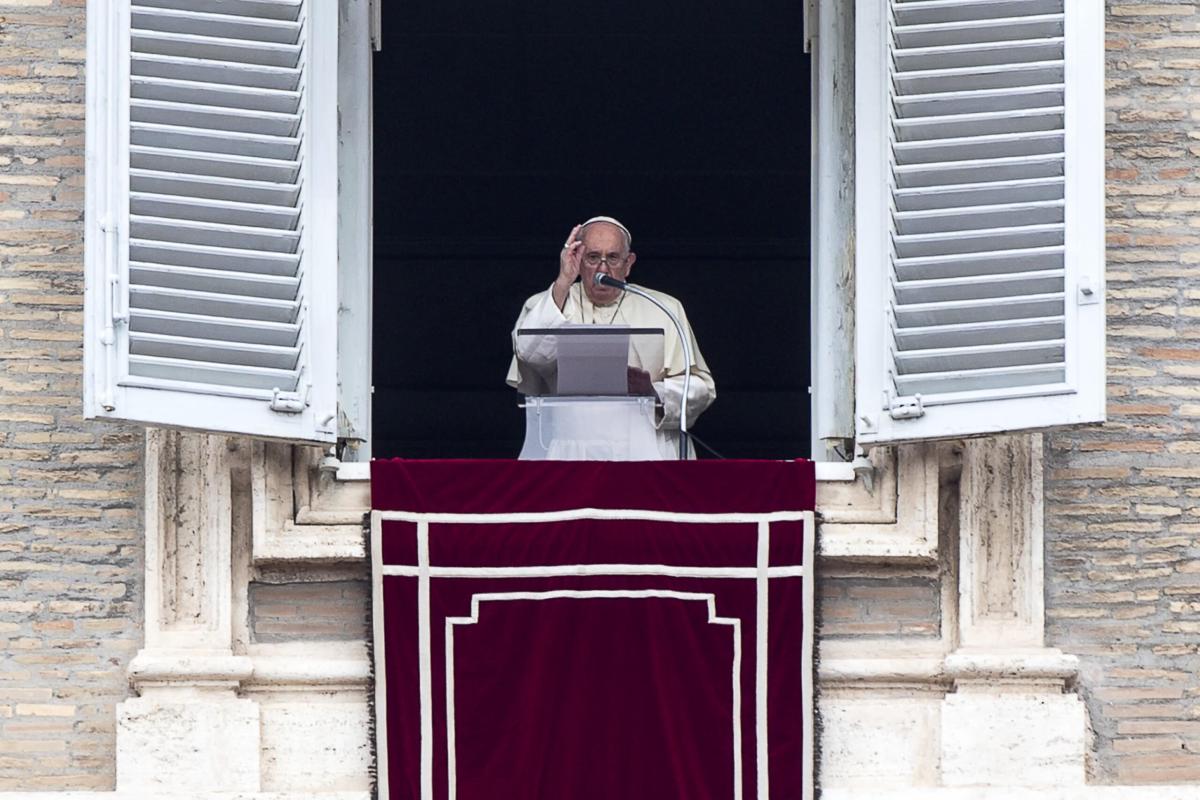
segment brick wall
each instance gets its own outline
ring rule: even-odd
[[[1109,422],[1108,426],[1047,437],[1047,611],[1049,642],[1083,658],[1080,688],[1095,727],[1094,776],[1105,782],[1200,781],[1200,380],[1200,129],[1200,9],[1190,2],[1109,2]],[[82,422],[80,404],[82,265],[84,0],[0,0],[0,789],[105,789],[113,787],[113,706],[128,694],[124,670],[141,640],[140,431]],[[828,635],[928,634],[939,613],[933,583],[915,574],[870,581],[852,576],[826,584],[824,611]],[[280,597],[273,587],[256,589],[256,636],[288,638],[309,604],[330,605],[329,624],[352,617],[357,588],[343,586],[335,599]]]
[[[822,640],[868,637],[900,637],[935,638],[939,636],[941,613],[940,578],[931,570],[913,570],[906,568],[890,570],[867,570],[859,573],[837,574],[827,567],[822,573],[818,590],[820,597],[818,634]]]
[[[296,641],[365,640],[369,635],[368,615],[370,584],[368,580],[337,580],[306,583],[277,583],[251,582],[249,589],[250,634],[254,643],[275,643]]]
[[[84,145],[84,0],[0,0],[0,790],[112,789],[114,782],[114,705],[127,696],[126,666],[141,641],[140,431],[82,421],[81,396]]]
[[[1108,3],[1108,137],[1109,423],[1102,428],[1047,436],[1046,529],[1048,639],[1052,644],[1083,658],[1081,689],[1095,732],[1093,778],[1106,783],[1200,782],[1200,380],[1200,136],[1200,5],[1160,1]]]

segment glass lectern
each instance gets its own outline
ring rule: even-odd
[[[520,382],[517,389],[525,395],[526,434],[520,460],[656,460],[664,458],[658,446],[656,424],[661,415],[652,379],[663,371],[663,328],[634,328],[622,325],[566,325],[557,327],[517,329],[515,345]]]

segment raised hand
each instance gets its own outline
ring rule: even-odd
[[[559,273],[552,287],[553,299],[561,311],[564,306],[568,291],[580,274],[583,243],[578,237],[582,226],[577,224],[572,229],[560,252]]]

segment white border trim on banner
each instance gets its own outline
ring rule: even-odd
[[[417,525],[418,585],[418,640],[421,723],[420,750],[421,769],[420,782],[422,800],[433,800],[433,726],[431,612],[430,608],[429,531],[428,522],[419,521]]]
[[[677,512],[649,510],[580,508],[546,512],[460,513],[385,511],[373,511],[384,521],[399,521],[435,523],[476,524],[533,523],[591,519],[602,520],[634,520],[708,524],[804,521],[812,515],[810,511],[706,513]]]
[[[388,744],[386,717],[387,675],[384,618],[382,547],[382,523],[380,512],[372,511],[371,516],[372,601],[372,626],[374,638],[372,645],[374,668],[375,751],[377,795],[382,800],[389,798],[387,762]]]
[[[770,552],[770,525],[767,521],[759,520],[757,534],[757,566],[755,582],[756,600],[756,615],[755,698],[757,799],[765,800],[769,799],[768,679],[768,643],[769,591],[768,572]]]
[[[813,603],[815,595],[811,571],[814,558],[815,516],[812,511],[705,514],[636,510],[587,508],[560,511],[486,514],[428,513],[372,510],[371,521],[375,678],[377,779],[380,798],[389,797],[387,753],[386,698],[387,691],[383,609],[383,576],[405,576],[418,578],[418,619],[421,721],[421,800],[433,800],[432,771],[433,756],[430,582],[433,577],[502,578],[613,575],[657,575],[671,577],[755,579],[756,585],[756,673],[755,678],[756,792],[758,800],[769,799],[769,742],[767,696],[769,581],[774,578],[803,577],[802,661],[801,668],[803,716],[803,790],[807,798],[813,793]],[[655,521],[704,524],[747,523],[757,524],[756,567],[691,567],[655,564],[559,565],[528,567],[431,567],[429,560],[429,523],[474,524],[537,523],[588,519]],[[386,521],[416,522],[418,564],[414,566],[382,565],[382,523]],[[769,567],[770,522],[803,521],[803,565]],[[557,592],[533,593],[514,592],[472,596],[472,617],[447,618],[447,675],[453,671],[450,621],[478,621],[477,598],[515,599],[525,595],[553,595]],[[735,726],[738,743],[736,800],[741,800],[740,724]],[[689,594],[662,590],[648,590],[667,596]],[[740,689],[736,687],[739,707],[734,719],[740,723]],[[740,619],[720,618],[736,623],[740,634]],[[715,611],[710,607],[710,621],[716,622]],[[453,698],[448,696],[448,709],[452,709]],[[740,637],[737,643],[740,672]],[[452,693],[452,679],[447,690]]]
[[[814,759],[815,758],[813,729],[815,712],[814,659],[815,633],[814,611],[815,593],[815,555],[816,545],[815,512],[805,512],[802,552],[803,562],[808,571],[802,583],[802,651],[801,676],[803,737],[802,742],[802,790],[806,800],[812,800],[815,796]]]
[[[427,567],[428,574],[434,578],[493,578],[631,576],[654,575],[671,577],[704,578],[755,579],[760,575],[759,567],[700,567],[658,564],[568,564],[558,565],[515,567]],[[416,577],[423,573],[420,566],[386,565],[381,567],[383,576]],[[806,569],[802,566],[767,567],[767,578],[803,577]]]
[[[716,611],[716,599],[714,594],[651,589],[647,590],[553,590],[541,592],[473,593],[471,600],[471,617],[447,617],[445,621],[447,751],[448,769],[448,800],[457,800],[456,727],[454,691],[454,626],[478,624],[481,602],[488,601],[550,600],[557,599],[601,599],[624,598],[649,599],[674,599],[706,602],[709,624],[731,625],[733,635],[732,682],[732,715],[734,800],[742,800],[741,685],[741,620],[735,617],[718,617]]]

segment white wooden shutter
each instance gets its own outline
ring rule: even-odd
[[[337,2],[313,0],[89,0],[88,13],[87,196],[85,406],[87,416],[308,441],[332,441],[336,438],[337,222]]]
[[[1078,0],[858,0],[856,53],[857,427],[861,443],[957,436],[1100,421],[1104,418],[1103,199],[1103,4]]]

